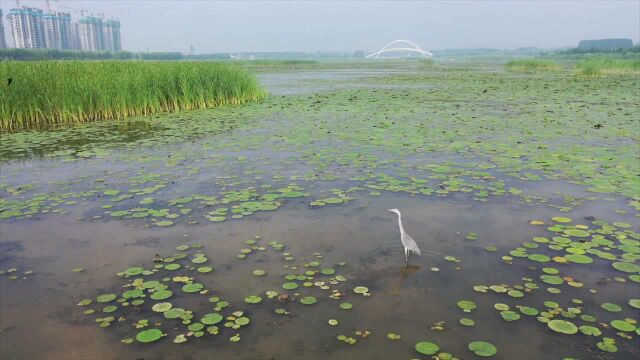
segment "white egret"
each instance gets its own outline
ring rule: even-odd
[[[400,235],[401,241],[403,245],[405,253],[405,261],[408,262],[409,251],[411,251],[418,255],[421,255],[421,252],[417,244],[414,239],[409,236],[404,230],[401,220],[401,212],[397,209],[390,209],[387,211],[395,212],[398,216],[398,222],[400,231]]]

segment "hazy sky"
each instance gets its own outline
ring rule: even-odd
[[[575,46],[580,39],[626,37],[638,42],[640,30],[640,1],[344,1],[202,1],[118,0],[51,0],[51,8],[68,11],[61,6],[77,8],[120,18],[122,25],[123,49],[127,50],[174,51],[187,51],[192,43],[197,53],[213,52],[268,51],[330,51],[377,50],[390,41],[398,38],[413,40],[425,49],[466,48],[490,47],[495,48],[515,48],[527,46],[550,47]],[[45,1],[22,0],[21,4],[45,7]],[[2,0],[1,5],[4,10],[15,6],[15,0]],[[72,17],[78,18],[80,13],[72,12]]]

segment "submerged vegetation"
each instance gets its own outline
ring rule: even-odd
[[[237,104],[260,99],[265,95],[254,76],[245,70],[228,64],[205,62],[126,62],[110,61],[88,62],[81,61],[61,62],[8,62],[0,62],[0,78],[13,80],[1,85],[4,89],[0,98],[0,130],[10,131],[70,124],[75,124],[104,119],[120,119],[135,115],[145,115],[165,111],[208,108],[231,104]]]
[[[544,59],[518,59],[516,60],[511,60],[506,64],[506,68],[511,71],[522,71],[526,72],[545,71],[553,71],[561,69],[560,65],[553,61]]]
[[[626,59],[607,57],[591,57],[578,61],[576,64],[576,68],[580,75],[591,76],[614,75],[640,75],[640,58],[636,59]]]

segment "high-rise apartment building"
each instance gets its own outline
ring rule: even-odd
[[[28,7],[23,7],[19,9],[11,9],[7,17],[10,26],[15,48],[21,48],[34,49],[45,48],[46,44],[43,18],[44,14],[42,10]]]
[[[120,51],[122,47],[121,46],[120,24],[119,20],[106,20],[104,28],[105,36],[105,40],[106,50],[113,51]]]
[[[0,48],[6,48],[7,46],[6,42],[4,26],[3,19],[3,12],[1,8],[0,11]]]
[[[103,28],[103,23],[101,18],[90,16],[79,19],[79,31],[80,49],[84,51],[101,51],[105,50],[105,38]]]
[[[51,13],[43,15],[43,21],[45,33],[46,47],[53,49],[73,49],[73,42],[71,30],[71,16],[67,13]]]

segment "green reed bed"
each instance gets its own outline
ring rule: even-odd
[[[578,74],[586,76],[619,75],[640,75],[640,59],[628,59],[605,57],[595,57],[579,60],[576,64],[576,69],[578,70]]]
[[[256,78],[245,69],[228,64],[208,62],[89,61],[58,61],[26,62],[6,61],[0,63],[0,130],[9,131],[73,124],[106,119],[117,119],[166,111],[185,110],[215,107],[231,104],[237,104],[260,99],[265,95]],[[13,81],[8,84],[9,77]]]
[[[553,71],[560,70],[561,66],[555,62],[550,60],[540,59],[519,59],[510,61],[506,64],[506,68],[511,71],[533,72],[538,71]]]

